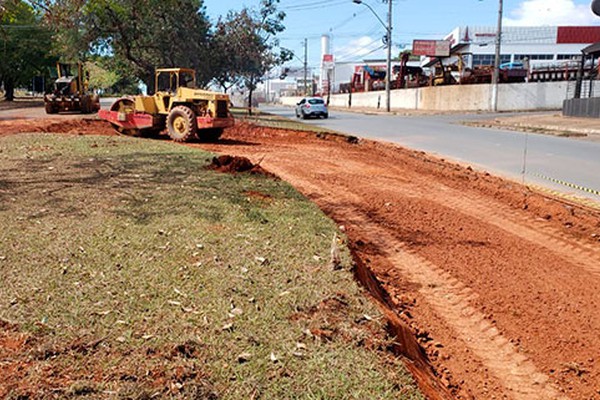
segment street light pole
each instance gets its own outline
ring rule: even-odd
[[[386,29],[386,44],[387,48],[386,67],[387,68],[386,75],[385,89],[386,93],[386,111],[389,112],[391,111],[391,98],[390,94],[391,86],[391,57],[392,35],[392,0],[383,0],[388,2],[388,20],[386,25],[382,20],[369,4],[365,3],[361,0],[353,0],[353,3],[358,4],[362,4],[366,6]]]
[[[307,38],[305,38],[304,41],[304,95],[307,96],[308,94],[307,75],[308,67],[307,69],[308,63],[308,45]]]
[[[387,37],[387,57],[386,64],[387,62],[386,83],[386,111],[389,112],[391,111],[391,77],[392,73],[391,64],[391,57],[392,35],[392,0],[388,0],[388,14]]]
[[[499,73],[501,46],[502,25],[503,5],[503,0],[499,0],[498,16],[496,37],[495,46],[495,52],[494,67],[492,85],[492,90],[491,107],[493,111],[498,111],[498,91]]]

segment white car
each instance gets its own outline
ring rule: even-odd
[[[329,115],[327,106],[322,98],[318,97],[306,97],[297,103],[295,111],[296,113],[296,117],[306,119],[309,117],[319,117],[328,118]]]

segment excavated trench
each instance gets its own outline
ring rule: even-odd
[[[395,311],[388,294],[382,286],[379,281],[361,257],[355,245],[351,245],[350,249],[354,263],[354,277],[368,292],[381,310],[387,321],[386,328],[389,334],[394,340],[391,350],[397,355],[406,359],[405,365],[410,371],[422,392],[429,400],[450,400],[454,398],[448,390],[440,381],[424,350],[419,343],[416,336],[409,327],[400,318]]]

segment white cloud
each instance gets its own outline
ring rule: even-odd
[[[600,24],[600,18],[594,15],[591,11],[589,4],[577,4],[572,0],[525,0],[514,10],[509,12],[510,17],[505,17],[503,22],[507,25],[516,26],[527,26],[582,25],[596,25]]]

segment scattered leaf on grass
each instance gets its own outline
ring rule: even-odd
[[[176,301],[172,300],[168,300],[168,303],[175,306],[181,306],[181,302]]]
[[[275,363],[279,361],[278,357],[272,352],[271,352],[270,356],[270,360]]]
[[[226,331],[232,331],[233,329],[234,324],[232,323],[227,323],[229,324],[225,324],[221,329],[221,330]]]
[[[237,308],[234,308],[229,312],[235,316],[239,316],[239,315],[243,314],[243,310],[239,308],[235,307]]]
[[[154,335],[150,334],[145,334],[147,335],[143,335],[142,338],[142,339],[147,340],[148,340],[154,337]]]
[[[237,359],[240,364],[248,361],[252,358],[252,354],[248,352],[245,352],[238,355]]]

